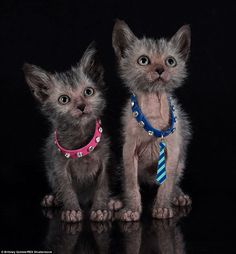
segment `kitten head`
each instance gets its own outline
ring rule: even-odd
[[[117,56],[121,77],[129,88],[133,91],[153,92],[164,91],[168,92],[181,85],[182,82],[186,76],[186,62],[189,56],[191,36],[190,27],[187,25],[182,26],[170,40],[164,39],[155,40],[146,38],[138,39],[133,33],[125,22],[118,20],[115,25],[113,31],[113,37],[112,39],[113,47]]]
[[[51,121],[57,124],[70,124],[75,125],[87,122],[96,119],[100,117],[105,106],[104,94],[103,69],[101,65],[99,64],[96,50],[91,45],[85,52],[79,63],[68,71],[60,73],[50,73],[36,66],[25,63],[23,68],[27,82],[33,94],[40,103],[43,112],[49,117]]]

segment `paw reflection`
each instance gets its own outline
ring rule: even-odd
[[[174,209],[175,216],[170,219],[157,219],[145,218],[141,221],[133,222],[112,221],[100,222],[93,222],[86,220],[76,223],[68,223],[60,221],[60,212],[52,209],[44,209],[43,212],[46,217],[49,218],[49,228],[45,243],[45,247],[52,250],[56,253],[70,254],[75,253],[99,253],[103,254],[110,253],[115,253],[139,254],[143,253],[147,254],[152,253],[185,253],[185,245],[183,235],[180,230],[181,218],[182,218],[188,215],[191,209],[190,207],[178,207]]]

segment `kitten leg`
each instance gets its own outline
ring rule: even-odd
[[[166,173],[167,179],[160,185],[158,189],[156,198],[153,209],[152,216],[159,219],[172,218],[174,214],[171,205],[171,200],[177,175],[177,170],[179,159],[179,151],[178,147],[174,146],[169,146],[168,151],[166,163]]]
[[[178,165],[177,172],[177,177],[176,182],[173,193],[172,203],[176,206],[186,206],[191,205],[192,202],[190,197],[182,191],[182,189],[178,186],[180,178],[185,167],[184,162],[181,160]]]
[[[124,180],[123,178],[124,184],[124,208],[119,211],[116,215],[116,218],[121,220],[124,221],[136,221],[140,219],[141,209],[142,211],[141,202],[141,196],[139,191],[138,174],[138,158],[136,154],[135,153],[136,145],[134,141],[129,140],[125,142],[123,149],[124,176]]]
[[[62,202],[63,206],[63,209],[61,215],[61,220],[67,222],[77,222],[82,220],[82,213],[78,200],[77,195],[74,189],[72,184],[72,180],[71,176],[66,167],[65,167],[61,170],[56,172],[56,179],[55,192]]]
[[[123,206],[123,204],[121,200],[117,197],[114,197],[110,198],[110,199],[108,203],[109,209],[113,211],[117,211],[121,209]]]
[[[90,219],[93,221],[103,221],[110,220],[112,217],[112,211],[109,209],[108,202],[109,191],[108,180],[105,163],[103,163],[101,172],[98,178],[97,186],[96,188],[91,211]]]

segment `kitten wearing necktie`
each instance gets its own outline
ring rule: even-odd
[[[181,108],[173,94],[174,90],[182,85],[183,81],[187,77],[186,64],[190,50],[191,31],[188,25],[182,26],[173,37],[168,40],[163,38],[158,40],[143,37],[142,39],[137,38],[125,22],[118,20],[114,26],[112,42],[115,53],[117,57],[120,77],[130,92],[131,96],[124,110],[123,119],[123,133],[124,143],[123,148],[124,188],[124,207],[117,215],[120,220],[127,221],[134,221],[139,220],[142,210],[140,191],[140,183],[145,183],[158,187],[152,210],[152,217],[160,219],[170,218],[174,215],[172,205],[181,206],[190,205],[191,201],[190,197],[184,193],[179,186],[179,183],[185,167],[186,154],[186,150],[190,137],[190,129],[189,122],[186,115]]]

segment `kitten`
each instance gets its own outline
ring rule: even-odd
[[[61,220],[68,222],[74,222],[83,220],[81,204],[86,204],[92,201],[92,206],[90,215],[90,219],[96,221],[103,221],[111,218],[111,211],[108,207],[108,197],[110,193],[108,183],[108,166],[110,154],[109,140],[106,134],[102,133],[102,128],[96,129],[98,134],[101,135],[100,140],[96,138],[97,145],[94,149],[89,146],[90,154],[81,157],[77,154],[79,158],[66,158],[70,156],[62,153],[54,141],[57,139],[58,144],[65,149],[71,150],[80,148],[86,146],[95,136],[95,125],[101,117],[105,104],[104,93],[105,85],[103,79],[103,67],[99,64],[96,50],[91,45],[85,52],[78,65],[63,73],[50,73],[34,65],[25,64],[23,68],[27,82],[33,94],[40,103],[42,111],[48,118],[51,123],[52,129],[51,134],[48,138],[45,148],[46,169],[49,182],[54,194],[46,196],[41,205],[48,206],[62,204]],[[57,133],[53,133],[56,129]]]
[[[186,25],[180,28],[178,31],[170,40],[164,39],[155,40],[146,38],[138,39],[133,33],[125,22],[118,20],[114,26],[112,43],[118,60],[120,75],[129,90],[135,94],[139,105],[143,113],[153,127],[160,130],[164,130],[168,128],[170,124],[170,108],[168,97],[172,96],[173,90],[181,85],[186,76],[186,63],[190,49],[190,27]],[[123,154],[124,178],[124,196],[125,201],[124,208],[118,213],[118,217],[122,220],[127,221],[134,221],[139,219],[142,209],[139,188],[139,182],[145,182],[151,185],[156,185],[157,164],[159,155],[159,146],[160,138],[148,135],[144,128],[140,127],[132,114],[130,100],[125,108],[123,116],[123,133],[124,137]],[[165,138],[167,148],[166,171],[167,178],[164,183],[159,186],[151,215],[155,218],[169,218],[173,216],[172,204],[179,206],[189,205],[191,202],[189,196],[184,194],[178,185],[185,166],[186,149],[190,136],[190,130],[189,123],[185,114],[177,103],[176,99],[171,99],[172,103],[175,107],[175,114],[177,118],[175,125],[176,131]]]
[[[174,218],[165,220],[158,220],[154,219],[149,221],[141,222],[139,221],[131,223],[121,222],[120,221],[119,226],[122,236],[121,238],[124,243],[120,245],[124,245],[124,249],[121,253],[143,254],[144,253],[169,253],[167,254],[178,253],[182,254],[186,253],[185,246],[184,236],[181,231],[179,223],[183,217],[186,217],[190,211],[189,207],[183,207],[175,209],[176,216]]]

